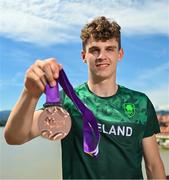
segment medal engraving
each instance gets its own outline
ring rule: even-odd
[[[60,140],[64,138],[69,132],[71,128],[71,119],[69,113],[61,107],[57,106],[49,106],[51,107],[46,107],[42,113],[39,118],[38,125],[42,136],[48,139],[53,140]]]

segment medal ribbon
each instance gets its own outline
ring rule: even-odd
[[[45,102],[44,107],[51,106],[59,105],[60,103],[60,102],[59,87],[57,82],[56,81],[56,86],[52,87],[49,87],[51,86],[47,83],[45,88],[46,98],[46,104]]]
[[[61,71],[60,69],[58,81],[61,86],[66,94],[72,101],[76,106],[82,114],[83,118],[83,148],[84,152],[94,157],[97,157],[99,152],[100,133],[99,132],[97,122],[95,117],[91,111],[91,110],[88,109],[78,97],[75,92],[65,73],[63,69]],[[53,95],[52,95],[53,93],[52,92],[50,97],[50,91],[46,91],[46,95],[47,97],[46,99],[52,103],[56,102],[56,101],[55,96],[53,99],[55,99],[53,102],[53,100],[49,100],[51,99]],[[50,87],[48,86],[45,88],[47,89]],[[55,89],[54,91],[56,91]]]

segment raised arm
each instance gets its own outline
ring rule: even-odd
[[[39,60],[36,61],[27,71],[25,77],[25,85],[20,97],[13,109],[10,115],[4,130],[4,135],[6,140],[8,144],[22,144],[40,135],[40,132],[38,128],[37,123],[39,117],[43,110],[35,111],[37,103],[42,93],[44,92],[46,83],[48,81],[51,86],[55,86],[56,84],[56,80],[58,77],[60,68],[62,67],[56,62],[56,59],[52,58],[43,61]]]

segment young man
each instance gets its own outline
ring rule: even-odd
[[[82,131],[82,118],[79,112],[68,97],[63,95],[62,99],[63,105],[71,115],[72,121],[72,127],[70,132],[66,138],[62,140],[62,152],[63,174],[63,179],[138,179],[143,178],[141,168],[141,164],[142,156],[144,156],[148,178],[154,179],[156,178],[165,179],[164,167],[160,157],[155,135],[160,132],[155,111],[151,102],[145,94],[131,90],[116,84],[116,71],[117,63],[123,58],[123,52],[120,41],[120,26],[114,21],[110,21],[104,17],[98,17],[84,27],[81,32],[82,43],[83,45],[82,56],[83,62],[88,64],[88,81],[82,85],[78,86],[75,90],[80,99],[92,110],[97,120],[98,126],[101,136],[99,148],[100,152],[98,158],[94,158],[84,153],[82,146],[83,142]],[[25,79],[25,87],[20,98],[11,113],[5,129],[5,135],[6,141],[10,144],[22,144],[40,135],[40,133],[37,125],[38,119],[43,110],[35,111],[36,105],[39,98],[45,89],[46,82],[49,82],[51,86],[55,86],[61,67],[54,58],[50,58],[43,61],[37,60],[27,71]]]

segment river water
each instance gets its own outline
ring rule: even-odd
[[[61,179],[62,175],[61,170],[61,153],[60,142],[52,142],[47,140],[40,137],[36,138],[28,143],[25,144],[20,146],[11,145],[7,145],[4,139],[3,134],[3,128],[0,128],[0,179]],[[161,157],[165,165],[166,174],[168,174],[169,176],[169,150],[164,149],[160,149],[160,151]],[[144,177],[145,175],[145,169],[143,168]]]

